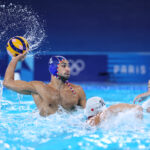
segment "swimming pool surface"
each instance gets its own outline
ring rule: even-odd
[[[128,114],[120,114],[117,119],[106,122],[99,127],[89,127],[85,122],[85,118],[83,109],[77,108],[77,111],[69,113],[64,110],[60,107],[59,111],[55,114],[45,118],[39,116],[38,112],[31,96],[25,96],[17,94],[11,91],[4,88],[0,103],[1,108],[0,113],[0,150],[46,150],[96,150],[100,149],[123,150],[134,150],[141,149],[150,150],[150,114],[144,113],[144,119],[141,121],[135,119],[132,115]],[[85,91],[87,98],[94,96],[98,96],[102,97],[105,101],[107,106],[118,103],[132,103],[135,96],[146,91],[148,86],[145,84],[129,85],[125,85],[93,83],[85,83],[81,85]],[[2,94],[2,88],[0,91]]]

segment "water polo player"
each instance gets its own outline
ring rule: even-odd
[[[143,110],[141,106],[133,104],[120,103],[118,104],[112,105],[107,108],[106,108],[104,100],[100,97],[93,97],[89,99],[88,99],[86,104],[85,113],[85,114],[87,118],[87,123],[93,126],[99,125],[102,121],[106,121],[106,120],[118,115],[121,112],[126,112],[130,110],[134,110],[131,112],[135,114],[135,117],[142,119],[143,115]]]
[[[16,57],[12,57],[12,59],[7,68],[6,71],[3,84],[7,88],[22,94],[31,95],[32,95],[36,105],[38,108],[41,116],[47,116],[56,112],[60,104],[64,109],[68,110],[72,110],[76,105],[78,105],[84,108],[85,107],[86,99],[85,93],[81,87],[70,83],[69,84],[68,79],[70,76],[70,71],[69,64],[66,58],[65,58],[61,56],[54,56],[50,58],[49,65],[49,70],[51,74],[51,80],[47,85],[43,82],[39,81],[34,81],[28,82],[20,80],[14,80],[14,73],[17,63],[25,57],[26,53],[22,54],[20,54]]]

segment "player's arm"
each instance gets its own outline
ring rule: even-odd
[[[133,101],[134,105],[135,103],[136,102],[140,102],[144,100],[149,96],[150,96],[150,91],[148,91],[148,92],[140,94],[141,95],[136,96],[134,100]]]
[[[78,105],[82,107],[83,108],[85,108],[86,102],[86,96],[84,90],[83,91],[82,87],[79,86],[79,89],[78,89],[80,97],[79,100]]]
[[[15,57],[13,57],[6,70],[5,76],[4,77],[4,81],[3,83],[6,88],[7,86],[7,88],[22,94],[27,94],[29,95],[33,93],[36,93],[36,88],[35,90],[33,82],[28,82],[20,80],[14,80],[14,73],[16,66],[18,62],[19,61],[25,58],[26,52],[25,54],[21,54]]]
[[[137,96],[135,98],[133,101],[133,103],[138,102],[136,101],[140,102],[144,100],[149,96],[150,96],[150,79],[148,82],[148,91]]]
[[[87,123],[92,126],[96,126],[100,124],[102,120],[101,117],[101,113],[98,113],[97,115],[87,120]]]

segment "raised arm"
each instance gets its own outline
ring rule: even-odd
[[[135,98],[133,101],[134,105],[136,102],[140,102],[146,99],[147,99],[148,96],[150,96],[150,79],[148,82],[148,91],[137,96]]]
[[[144,100],[149,96],[150,96],[150,91],[143,93],[135,97],[134,102],[133,100],[134,105],[136,102],[140,102]]]
[[[7,88],[22,94],[26,94],[29,95],[33,93],[36,93],[36,89],[34,87],[33,82],[28,82],[20,80],[14,80],[14,73],[16,66],[18,62],[19,61],[23,59],[24,59],[26,54],[21,54],[15,57],[13,57],[6,70],[6,71],[4,78],[4,82],[3,83],[6,88],[7,86]]]
[[[78,88],[80,97],[79,100],[78,105],[82,107],[83,108],[85,108],[86,102],[86,96],[84,90],[83,91],[82,87],[78,86],[80,87]]]

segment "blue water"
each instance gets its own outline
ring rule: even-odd
[[[84,111],[78,107],[77,111],[69,113],[60,107],[57,113],[46,118],[40,117],[37,110],[35,105],[31,96],[25,96],[17,94],[11,91],[4,88],[3,90],[3,94],[1,98],[0,123],[0,150],[8,150],[6,149],[15,150],[66,150],[70,149],[75,150],[75,149],[82,150],[96,150],[101,149],[122,150],[139,149],[150,150],[150,114],[144,113],[144,119],[141,121],[135,119],[132,115],[126,114],[122,114],[115,120],[111,120],[105,123],[98,127],[90,127],[86,124],[85,120]],[[132,103],[135,96],[146,91],[146,84],[128,85],[100,84],[102,83],[86,83],[81,85],[85,91],[87,98],[94,96],[99,96],[103,98],[108,106],[113,104],[125,102],[126,103]]]

